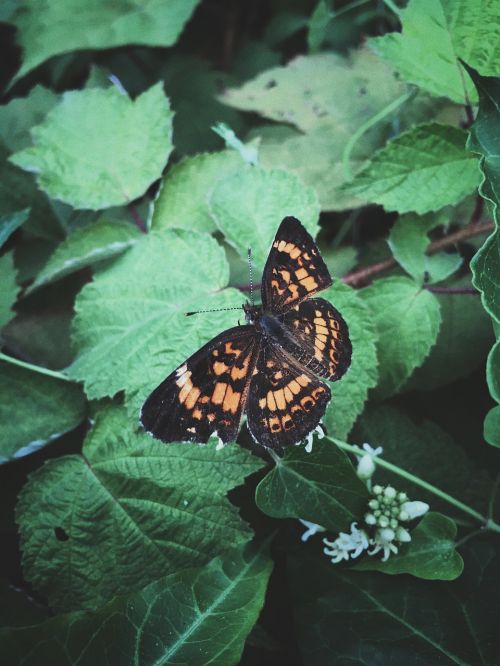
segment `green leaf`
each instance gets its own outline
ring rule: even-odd
[[[11,152],[29,147],[31,142],[29,132],[32,127],[41,123],[49,110],[53,108],[58,100],[58,95],[41,85],[36,85],[30,92],[27,97],[13,99],[7,104],[0,107],[0,138]]]
[[[112,221],[104,218],[75,231],[60,244],[39,273],[35,281],[25,293],[29,293],[40,287],[60,279],[85,267],[94,265],[98,262],[115,257],[124,252],[134,244],[142,234],[130,222]]]
[[[171,150],[172,115],[161,84],[157,84],[132,101],[115,87],[65,92],[62,101],[48,113],[43,123],[32,129],[33,146],[11,155],[10,161],[22,168],[36,173],[39,186],[51,197],[65,202],[76,208],[100,209],[125,204],[140,196],[161,174]]]
[[[1,360],[0,365],[0,462],[4,462],[14,457],[20,457],[28,454],[76,427],[83,419],[86,413],[84,396],[79,386],[65,381],[40,374],[8,364]]]
[[[500,448],[500,404],[499,406],[493,407],[486,415],[483,426],[484,438],[490,445]]]
[[[228,242],[235,247],[241,257],[246,256],[248,248],[251,248],[257,272],[262,270],[278,225],[284,217],[290,215],[298,218],[314,238],[318,230],[319,205],[315,191],[310,187],[303,185],[301,181],[291,174],[280,170],[269,171],[255,167],[249,167],[217,182],[209,200],[210,212],[219,229],[223,232]]]
[[[12,308],[17,299],[19,288],[16,283],[16,270],[14,266],[13,251],[0,256],[0,328],[4,326],[14,315]]]
[[[471,67],[466,68],[474,82],[479,94],[479,110],[475,121],[471,128],[471,132],[468,144],[470,150],[480,153],[483,157],[480,164],[483,180],[480,189],[480,193],[491,205],[495,226],[495,230],[487,239],[471,262],[474,284],[481,292],[483,304],[486,310],[496,322],[500,322],[500,232],[498,222],[498,208],[500,201],[500,151],[498,147],[498,128],[500,124],[500,77],[481,77]]]
[[[319,0],[308,22],[307,44],[310,52],[315,52],[319,51],[324,41],[329,24],[334,15],[330,8],[330,0]]]
[[[403,29],[401,34],[395,32],[370,40],[370,46],[408,81],[416,84],[437,97],[446,96],[458,103],[465,103],[466,93],[475,102],[474,88],[461,75],[457,61],[459,57],[478,69],[485,75],[497,73],[500,62],[500,53],[498,27],[498,14],[495,2],[456,2],[452,0],[411,0],[406,9],[401,12]]]
[[[388,242],[394,257],[407,273],[418,282],[436,283],[445,279],[458,270],[463,261],[459,254],[442,252],[428,256],[426,253],[429,243],[427,233],[436,227],[445,224],[447,220],[444,215],[434,215],[430,214],[420,217],[413,214],[409,214],[398,218],[391,230]]]
[[[499,617],[497,600],[499,559],[491,545],[479,544],[466,560],[465,573],[454,582],[425,583],[410,576],[387,576],[374,572],[348,571],[330,563],[317,555],[306,556],[303,549],[290,561],[289,578],[296,622],[297,638],[304,664],[318,666],[331,666],[332,662],[339,664],[375,664],[427,666],[449,665],[464,666],[493,666],[497,660],[497,630]]]
[[[405,390],[418,389],[428,391],[449,384],[459,378],[468,376],[483,363],[494,340],[491,322],[480,301],[474,294],[448,294],[434,294],[439,304],[442,319],[436,343],[421,367],[417,368],[405,386]],[[470,278],[455,282],[451,285],[470,287]]]
[[[324,126],[303,134],[279,125],[274,127],[256,126],[248,137],[260,137],[259,154],[259,164],[266,168],[278,168],[283,169],[297,176],[307,185],[316,190],[323,211],[327,211],[361,207],[362,203],[360,199],[345,191],[342,187],[346,180],[346,176],[342,161],[342,155],[347,142],[350,137],[341,126]],[[365,161],[380,144],[382,140],[379,134],[367,133],[357,143],[349,164],[350,169],[354,173],[360,170]],[[300,160],[297,159],[297,154],[301,156]]]
[[[6,215],[0,216],[0,248],[8,239],[12,233],[26,221],[31,210],[27,208],[20,211],[10,213]]]
[[[500,339],[498,339],[490,352],[487,360],[486,373],[487,381],[490,393],[494,400],[500,403]]]
[[[165,89],[171,101],[171,105],[175,112],[173,124],[174,142],[176,154],[184,155],[221,149],[221,140],[211,129],[214,124],[223,122],[230,126],[239,135],[245,130],[241,114],[221,103],[217,97],[220,90],[234,84],[234,78],[223,72],[213,70],[210,62],[193,56],[177,55],[165,61],[159,73],[164,82]]]
[[[277,460],[275,466],[258,485],[256,492],[256,504],[265,514],[277,518],[302,518],[318,524],[332,531],[348,530],[352,521],[358,520],[365,510],[370,496],[365,486],[358,478],[347,456],[331,440],[315,441],[312,451],[308,453],[303,446],[287,450],[282,458]]]
[[[186,158],[173,166],[168,172],[163,182],[154,210],[152,226],[155,230],[172,227],[212,232],[217,228],[209,213],[208,202],[209,195],[218,181],[243,168],[244,164],[236,151],[232,150],[227,150],[216,153],[201,154]]]
[[[383,278],[360,292],[371,311],[378,339],[377,347],[379,364],[379,381],[376,392],[381,396],[387,396],[396,393],[411,375],[414,369],[421,365],[436,341],[441,321],[439,303],[433,294],[423,289],[414,281],[404,277]]]
[[[394,75],[391,69],[365,49],[360,49],[347,58],[331,53],[325,53],[295,58],[285,66],[267,70],[239,88],[228,89],[220,98],[225,103],[242,110],[256,112],[269,119],[290,124],[305,132],[327,125],[333,131],[347,136],[404,92],[405,87]],[[340,95],[338,90],[343,90],[345,94]]]
[[[237,323],[233,312],[216,312],[208,317],[185,317],[184,312],[241,305],[241,294],[233,290],[223,290],[228,280],[228,268],[223,249],[207,234],[182,230],[166,230],[151,233],[140,238],[131,249],[98,274],[92,283],[86,285],[77,297],[73,334],[78,356],[68,371],[71,376],[84,382],[87,395],[93,398],[111,396],[124,388],[128,397],[134,395],[133,409],[138,413],[140,403],[155,386],[180,363],[218,332]]]
[[[451,126],[430,123],[415,127],[401,134],[375,153],[371,161],[345,188],[348,193],[364,199],[369,202],[383,205],[387,210],[396,211],[400,213],[413,212],[421,214],[437,210],[447,205],[458,203],[477,188],[479,181],[479,174],[477,158],[465,150],[466,135],[464,131]]]
[[[431,580],[455,580],[463,571],[463,561],[460,555],[455,551],[455,541],[457,530],[455,522],[440,513],[427,513],[411,533],[411,542],[400,546],[398,554],[392,556],[385,562],[375,557],[367,557],[354,566],[355,570],[366,571],[373,570],[388,574],[395,574],[408,573],[416,577]]]
[[[19,627],[36,624],[48,618],[47,609],[43,607],[33,600],[25,591],[15,587],[6,580],[0,580],[0,627]]]
[[[140,588],[162,575],[187,567],[205,564],[213,557],[250,540],[251,532],[226,497],[226,492],[242,482],[245,476],[259,469],[263,463],[235,444],[217,452],[214,445],[173,444],[166,446],[143,432],[135,432],[136,421],[131,421],[123,408],[109,408],[99,414],[84,444],[82,454],[62,457],[48,462],[32,476],[19,497],[16,517],[20,527],[24,574],[39,591],[48,597],[52,607],[67,610],[95,607],[114,596]]]
[[[25,0],[22,9],[14,16],[13,21],[18,29],[18,42],[23,50],[24,60],[21,68],[16,76],[16,80],[46,60],[58,54],[81,49],[106,49],[129,44],[141,44],[149,46],[171,46],[176,42],[186,22],[190,17],[199,0],[148,0],[140,3],[121,0],[109,4],[94,0],[86,2],[83,13],[80,0],[47,0],[42,13],[36,0]]]
[[[323,420],[330,434],[340,439],[345,439],[349,433],[356,419],[362,410],[368,394],[368,390],[376,385],[378,377],[376,347],[376,336],[371,312],[357,292],[340,281],[336,281],[332,287],[320,295],[331,301],[340,312],[348,324],[349,334],[352,344],[352,355],[350,368],[343,378],[331,386],[333,397],[327,408]]]
[[[468,501],[480,511],[486,511],[487,495],[486,490],[491,481],[486,475],[480,478],[480,499],[471,496],[478,479],[478,474],[474,462],[468,457],[463,449],[454,442],[450,435],[437,425],[427,420],[417,424],[402,412],[388,405],[368,405],[356,424],[350,440],[359,443],[369,442],[373,447],[382,446],[384,458],[452,495]],[[435,495],[408,481],[397,480],[391,472],[377,467],[377,482],[383,484],[397,484],[398,488],[407,492],[411,499],[416,499],[428,502],[432,509],[450,513],[451,506],[441,500]]]
[[[0,216],[10,216],[30,207],[29,219],[24,223],[24,231],[33,236],[54,242],[60,241],[65,235],[45,195],[37,189],[36,184],[32,175],[22,171],[7,161],[8,153],[4,145],[0,141]]]
[[[163,577],[138,591],[116,599],[95,611],[71,613],[53,618],[42,624],[18,629],[4,629],[0,631],[0,647],[9,663],[25,666],[52,666],[56,664],[115,666],[126,663],[144,666],[155,664],[187,664],[197,666],[212,664],[231,665],[239,662],[247,636],[256,622],[263,604],[272,563],[261,550],[242,553],[236,549],[226,557],[213,560],[203,568],[189,569]]]

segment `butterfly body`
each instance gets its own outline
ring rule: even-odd
[[[163,381],[146,400],[141,411],[141,420],[146,430],[163,441],[183,441],[206,442],[214,433],[224,442],[235,441],[245,411],[250,434],[258,444],[275,449],[298,443],[317,427],[331,397],[330,388],[316,376],[335,381],[342,376],[350,365],[351,349],[347,326],[340,314],[327,300],[309,297],[330,285],[331,277],[312,238],[297,219],[284,218],[278,230],[265,267],[261,286],[262,306],[243,304],[246,323],[223,332],[205,345]]]

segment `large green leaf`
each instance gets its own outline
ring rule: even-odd
[[[214,445],[178,444],[164,445],[143,432],[136,432],[136,422],[130,419],[123,408],[110,408],[100,413],[84,444],[82,455],[67,456],[50,461],[34,474],[20,496],[17,509],[17,518],[20,528],[24,573],[38,590],[49,598],[51,606],[67,610],[95,607],[117,594],[140,588],[166,573],[190,566],[201,565],[235,545],[247,542],[251,537],[250,530],[224,495],[262,465],[261,461],[236,445],[217,451]]]
[[[304,185],[296,176],[281,170],[268,171],[257,167],[242,170],[217,182],[209,200],[211,215],[229,243],[234,246],[242,258],[246,256],[248,248],[251,248],[257,271],[261,271],[264,267],[275,233],[282,219],[289,215],[297,217],[314,238],[318,230],[317,224],[320,210],[316,193],[312,188]]]
[[[345,453],[330,440],[320,440],[315,442],[311,452],[307,452],[304,447],[295,447],[286,451],[284,455],[258,485],[256,493],[256,501],[259,508],[266,514],[276,518],[302,518],[323,526],[332,531],[348,530],[351,522],[358,520],[365,510],[370,496],[365,486],[357,477],[355,471]]]
[[[474,285],[481,291],[483,304],[486,310],[495,321],[500,322],[500,231],[498,225],[498,207],[500,203],[500,150],[498,146],[498,128],[500,124],[500,77],[482,77],[469,66],[468,71],[473,79],[479,94],[479,110],[475,121],[471,128],[471,132],[468,144],[469,149],[482,155],[481,168],[483,175],[483,181],[480,188],[480,193],[491,205],[495,222],[495,230],[487,239],[471,262]]]
[[[437,425],[427,420],[417,424],[402,412],[388,405],[369,405],[357,422],[350,439],[359,444],[367,442],[374,447],[382,446],[384,458],[452,495],[467,501],[481,511],[487,511],[488,488],[493,482],[484,474],[479,474],[473,462],[461,447],[454,442],[450,435]],[[389,483],[408,493],[411,498],[428,502],[432,509],[449,513],[452,509],[451,505],[441,500],[435,495],[408,481],[403,482],[390,472],[379,466],[376,472],[377,483]]]
[[[263,604],[272,563],[261,549],[242,552],[235,550],[225,557],[213,560],[203,568],[189,569],[163,577],[134,593],[115,599],[96,611],[69,613],[31,627],[0,630],[0,647],[5,659],[11,664],[23,666],[53,666],[58,663],[67,666],[114,666],[129,664],[141,666],[184,664],[191,666],[231,666],[239,662],[246,638],[256,621]]]
[[[391,557],[385,562],[375,557],[366,557],[354,566],[356,570],[367,571],[372,570],[390,574],[408,573],[416,577],[431,580],[455,580],[463,571],[463,561],[460,555],[455,550],[456,525],[452,520],[441,514],[432,512],[425,515],[416,528],[411,531],[411,542],[400,546],[398,554]]]
[[[141,195],[161,174],[171,151],[172,115],[161,84],[156,84],[133,101],[115,87],[66,92],[59,103],[48,113],[43,123],[33,128],[31,134],[34,145],[12,155],[10,160],[22,168],[36,173],[39,186],[51,197],[68,203],[75,208],[100,209],[127,203]]]
[[[375,324],[378,341],[377,346],[379,365],[379,380],[377,391],[380,396],[395,394],[410,376],[415,368],[421,365],[436,341],[441,321],[439,304],[434,295],[412,280],[404,277],[382,278],[362,291],[361,295],[369,307]]]
[[[352,355],[350,368],[344,377],[337,383],[331,384],[332,399],[328,406],[323,419],[328,431],[332,436],[342,439],[347,437],[356,419],[361,412],[368,394],[368,390],[376,385],[378,377],[376,347],[376,337],[372,314],[357,292],[340,281],[336,281],[332,287],[320,295],[331,301],[336,308],[340,311],[347,323],[352,344]]]
[[[349,59],[333,53],[326,53],[297,57],[285,66],[267,70],[241,87],[227,90],[220,98],[226,103],[243,110],[256,112],[265,117],[277,121],[292,124],[303,131],[308,132],[318,127],[327,125],[339,136],[346,136],[387,106],[389,102],[401,95],[406,88],[394,75],[392,70],[366,50],[362,49],[353,53]]]
[[[430,123],[415,127],[401,134],[375,153],[370,163],[358,173],[352,182],[345,186],[346,192],[364,199],[369,202],[381,204],[388,210],[397,211],[401,213],[414,212],[421,214],[437,210],[447,205],[458,203],[477,188],[480,178],[477,158],[471,153],[465,150],[466,135],[464,131],[451,126]]]
[[[0,256],[0,329],[16,314],[12,311],[12,307],[16,301],[19,289],[16,283],[16,271],[13,258],[13,253],[10,252]]]
[[[442,215],[434,215],[430,214],[420,217],[412,214],[399,217],[392,228],[388,241],[394,257],[398,262],[416,281],[434,283],[444,280],[456,271],[462,263],[462,259],[459,254],[442,252],[427,256],[426,251],[429,244],[427,233],[436,227],[446,223],[446,218]]]
[[[27,294],[35,289],[60,279],[85,267],[93,265],[100,261],[112,258],[124,252],[138,240],[140,233],[132,223],[117,220],[111,221],[103,218],[97,222],[78,229],[59,245],[37,276],[34,282],[27,291]]]
[[[406,390],[415,389],[429,391],[452,382],[468,375],[483,363],[494,340],[491,322],[480,301],[475,294],[445,293],[435,295],[438,301],[442,320],[437,339],[428,356],[421,367],[417,368],[405,386]],[[453,283],[453,287],[470,287],[470,277]]]
[[[489,390],[492,397],[500,404],[500,339],[498,339],[490,351],[487,362],[486,373]]]
[[[37,85],[32,89],[27,97],[15,98],[5,105],[0,107],[0,137],[10,151],[20,150],[29,146],[31,142],[29,132],[32,127],[41,123],[48,112],[58,102],[58,97],[55,93],[41,85]]]
[[[171,168],[164,180],[157,200],[155,204],[152,226],[155,230],[172,227],[211,232],[217,228],[209,213],[208,202],[209,195],[218,181],[243,168],[244,164],[238,153],[233,150],[226,150],[217,153],[199,154],[192,157],[185,158]]]
[[[112,3],[104,3],[99,0],[88,0],[83,7],[79,0],[46,0],[43,11],[40,11],[38,0],[25,0],[22,7],[12,19],[18,29],[18,41],[24,52],[24,60],[16,78],[20,78],[32,69],[53,56],[67,52],[82,49],[105,49],[130,44],[142,44],[152,46],[169,46],[175,43],[186,22],[190,17],[199,0],[119,0]]]
[[[217,333],[237,321],[234,313],[217,312],[210,315],[185,318],[184,313],[192,310],[241,305],[241,296],[237,291],[223,289],[228,279],[228,268],[223,249],[207,234],[182,230],[166,230],[151,233],[139,239],[129,251],[103,270],[80,293],[75,304],[74,338],[78,355],[68,372],[74,377],[84,382],[87,394],[92,398],[113,395],[124,388],[128,395],[140,392],[134,407],[138,413],[140,401],[168,374],[189,355]]]
[[[85,416],[85,401],[80,387],[62,380],[46,376],[8,364],[0,360],[0,461],[4,462],[10,458],[26,455],[77,426]]]
[[[500,32],[498,26],[498,8],[495,0],[485,0],[481,2],[458,2],[454,0],[411,0],[406,9],[402,11],[403,33],[394,32],[369,41],[372,48],[401,74],[408,81],[416,84],[438,97],[445,95],[458,103],[466,102],[466,92],[475,102],[474,89],[461,75],[457,60],[458,56],[478,69],[485,75],[497,73],[500,65]]]
[[[222,104],[217,98],[218,92],[234,83],[234,78],[226,73],[214,70],[210,62],[190,55],[176,55],[165,61],[158,75],[164,81],[165,89],[175,112],[173,127],[174,142],[176,154],[184,155],[217,150],[222,147],[222,141],[212,129],[217,122],[223,122],[230,126],[238,135],[244,131],[244,125],[239,112]]]
[[[17,228],[19,228],[27,219],[29,215],[30,209],[26,207],[26,209],[10,213],[9,214],[0,216],[0,248]]]
[[[487,413],[484,422],[484,439],[493,446],[500,448],[500,405],[497,405]]]
[[[289,574],[299,644],[304,663],[313,666],[329,666],[333,663],[368,665],[376,664],[426,666],[492,666],[497,662],[498,652],[497,632],[499,619],[498,604],[498,574],[500,562],[493,548],[487,544],[479,544],[466,560],[465,573],[455,582],[426,583],[408,576],[387,576],[374,572],[346,571],[318,556],[295,553],[290,563]]]

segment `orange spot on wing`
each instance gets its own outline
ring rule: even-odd
[[[296,381],[303,387],[307,386],[310,382],[311,381],[306,375],[302,374],[297,377]]]
[[[212,367],[213,371],[216,375],[220,375],[223,374],[228,371],[229,367],[223,362],[219,361],[215,361],[217,362],[214,362]]]
[[[215,385],[211,400],[215,404],[222,404],[224,399],[225,394],[228,386],[226,383],[218,382]]]
[[[276,411],[277,408],[276,403],[273,392],[269,391],[266,398],[267,402],[267,406],[270,411]]]
[[[300,281],[300,285],[301,283],[307,290],[308,291],[312,291],[318,287],[317,283],[312,276],[308,276],[308,277]]]
[[[197,408],[193,411],[192,415],[195,419],[199,420],[202,418],[203,414],[202,410],[198,408]]]
[[[188,410],[191,410],[195,405],[201,392],[199,388],[195,387],[193,387],[189,394],[187,396],[185,400],[184,405]]]
[[[288,384],[288,388],[292,391],[293,394],[297,394],[301,391],[301,387],[297,380],[293,380]]]
[[[301,280],[307,277],[308,276],[308,272],[305,268],[301,268],[297,270],[296,269],[295,274],[297,279],[300,280]]]
[[[223,403],[223,410],[231,412],[233,414],[237,413],[240,402],[241,393],[233,391],[232,387],[228,384],[227,388]]]
[[[279,410],[284,410],[286,407],[286,401],[285,397],[284,392],[281,388],[280,390],[274,392],[274,396],[276,403],[277,406]]]

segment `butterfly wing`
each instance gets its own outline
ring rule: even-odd
[[[285,312],[300,302],[332,284],[332,279],[326,266],[313,239],[300,222],[295,217],[285,217],[281,223],[274,240],[263,273],[261,292],[264,309],[278,313]]]
[[[247,425],[252,436],[257,443],[272,449],[279,449],[300,442],[315,429],[323,416],[331,395],[329,387],[292,359],[285,356],[277,345],[265,342],[262,346],[257,362],[256,371],[251,380],[247,409]]]
[[[258,355],[260,339],[253,326],[238,326],[223,332],[205,345],[167,377],[149,396],[142,407],[140,419],[145,429],[155,437],[165,442],[186,441],[205,443],[214,432],[225,442],[234,441],[238,433],[242,414],[246,404],[250,382]]]
[[[320,298],[315,298],[304,301],[290,310],[282,316],[282,322],[289,334],[282,337],[280,341],[282,347],[302,364],[316,374],[331,381],[336,381],[344,375],[350,365],[351,359],[352,347],[346,322],[337,310],[327,300]]]

